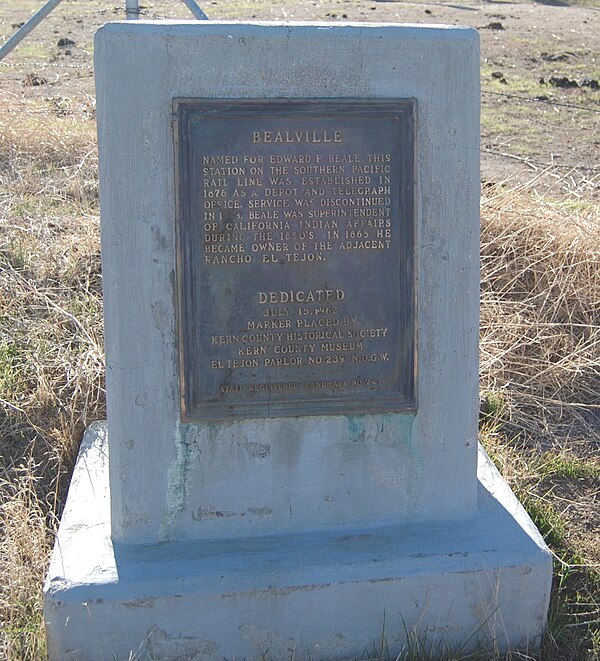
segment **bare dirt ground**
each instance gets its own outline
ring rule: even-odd
[[[200,5],[211,19],[306,20],[451,24],[472,26],[480,30],[482,73],[482,180],[530,184],[540,192],[580,199],[597,196],[600,170],[600,6],[552,0],[546,2],[472,1],[450,3],[362,0],[284,0],[275,3],[264,0],[214,0]],[[50,107],[55,113],[80,117],[93,116],[93,76],[92,69],[93,33],[104,21],[124,19],[124,4],[99,0],[66,0],[0,64],[0,93],[16,105]],[[24,0],[0,5],[0,39],[5,39],[40,6],[39,0]],[[176,0],[161,0],[142,7],[142,18],[191,18],[186,6]]]

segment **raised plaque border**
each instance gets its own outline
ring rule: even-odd
[[[417,408],[416,393],[417,353],[416,312],[417,295],[416,278],[416,220],[415,201],[416,163],[416,100],[411,98],[387,99],[245,99],[173,98],[173,122],[175,153],[176,251],[176,321],[178,345],[181,419],[183,423],[269,417],[289,417],[323,415],[345,415],[398,412],[415,412]],[[189,156],[186,132],[186,116],[200,110],[205,112],[241,114],[270,113],[331,115],[337,113],[348,116],[371,115],[375,122],[377,113],[395,113],[402,114],[404,138],[412,148],[405,151],[400,186],[405,202],[406,242],[399,242],[401,257],[407,261],[410,278],[411,301],[406,323],[400,332],[398,345],[402,344],[404,376],[404,393],[388,394],[367,398],[358,393],[340,398],[319,396],[280,401],[269,399],[267,415],[264,401],[237,402],[233,405],[218,402],[189,407],[186,384],[186,370],[190,368],[186,361],[186,332],[183,309],[185,297],[182,251],[186,233],[183,224],[187,216],[185,194],[185,186],[189,184],[184,170]]]

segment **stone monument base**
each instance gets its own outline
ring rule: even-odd
[[[475,517],[461,521],[380,526],[366,529],[238,539],[194,541],[148,545],[113,546],[110,535],[107,432],[103,422],[87,430],[74,473],[45,588],[45,614],[50,660],[181,659],[203,661],[227,659],[333,659],[362,657],[385,646],[393,659],[413,633],[413,641],[441,651],[446,646],[467,651],[481,646],[500,650],[537,647],[544,629],[552,575],[551,556],[532,522],[482,450],[479,462],[479,507]]]

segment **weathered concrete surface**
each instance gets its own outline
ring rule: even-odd
[[[478,399],[479,183],[479,54],[477,33],[472,29],[363,24],[157,23],[138,21],[105,25],[96,36],[95,55],[99,139],[103,266],[113,539],[132,543],[330,529],[334,527],[464,518],[476,511],[476,444]],[[228,424],[181,425],[175,315],[175,184],[173,171],[172,98],[416,98],[416,149],[417,413],[243,420]]]
[[[115,545],[111,544],[106,424],[100,423],[89,429],[84,439],[48,575],[45,612],[50,659],[126,660],[132,652],[139,659],[274,659],[296,659],[357,657],[379,645],[385,618],[385,636],[392,656],[400,649],[406,630],[418,632],[434,646],[442,643],[512,647],[536,644],[544,628],[552,570],[551,558],[537,530],[482,450],[479,454],[479,508],[469,519],[447,523],[409,524],[293,535],[289,534],[231,540],[221,539],[149,545]]]

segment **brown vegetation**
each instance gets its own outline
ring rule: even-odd
[[[93,121],[80,126],[45,115],[16,113],[16,108],[4,105],[1,110],[3,122],[0,132],[0,180],[2,188],[0,230],[0,463],[0,657],[14,659],[43,658],[44,642],[40,626],[41,588],[78,445],[85,426],[103,414],[103,362],[95,136]]]

